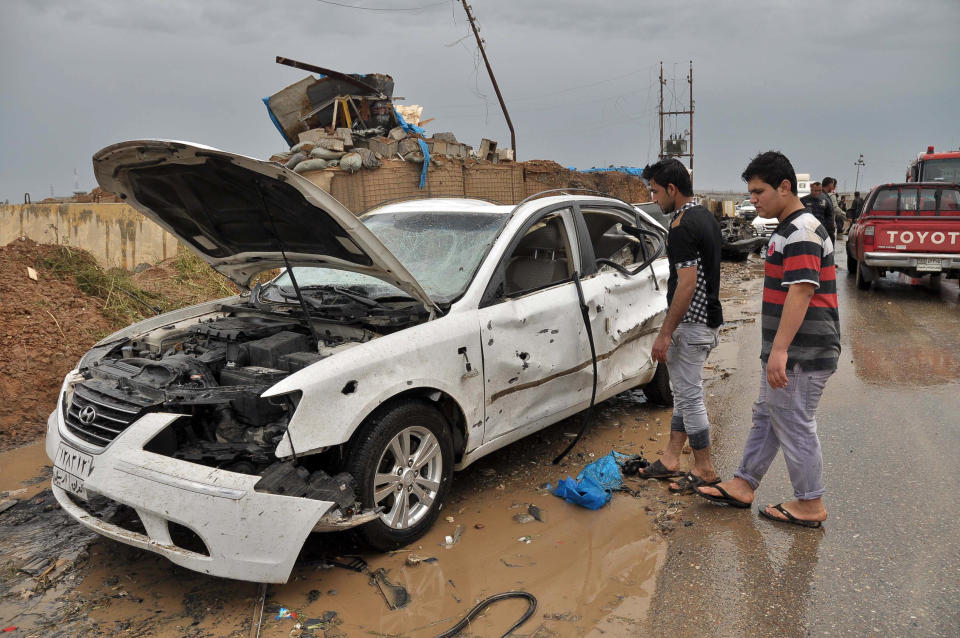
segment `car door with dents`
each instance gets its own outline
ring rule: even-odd
[[[485,397],[484,443],[526,426],[533,429],[573,406],[589,402],[592,377],[590,350],[581,315],[577,290],[571,277],[581,267],[572,208],[568,206],[540,211],[525,224],[512,240],[488,286],[479,313],[482,342]]]
[[[587,259],[593,259],[597,270],[582,281],[584,295],[591,307],[592,324],[598,361],[598,395],[607,390],[617,392],[648,381],[656,366],[651,357],[652,344],[665,317],[668,268],[665,258],[654,259],[653,264],[637,272],[638,267],[653,258],[663,246],[664,231],[630,211],[607,205],[580,204],[579,209],[583,232],[582,250]],[[638,237],[624,231],[625,226],[648,231]],[[610,262],[636,274],[631,276],[618,271]]]

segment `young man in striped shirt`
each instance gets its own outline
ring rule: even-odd
[[[767,248],[762,308],[761,389],[753,410],[753,422],[740,465],[732,480],[696,488],[699,494],[712,502],[749,509],[755,492],[779,450],[783,450],[796,500],[762,508],[759,513],[770,520],[818,528],[828,515],[823,504],[822,459],[815,412],[827,380],[836,369],[840,351],[840,335],[833,244],[825,228],[798,199],[795,171],[786,156],[771,150],[754,157],[742,175],[760,217],[780,220]]]

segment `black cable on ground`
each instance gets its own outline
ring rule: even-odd
[[[450,638],[458,634],[466,628],[470,621],[487,607],[492,604],[504,600],[514,598],[525,598],[528,602],[528,608],[521,618],[500,637],[505,638],[527,621],[535,612],[537,605],[537,600],[532,594],[522,591],[508,591],[491,596],[481,601],[476,605],[455,625],[445,632],[434,638]]]

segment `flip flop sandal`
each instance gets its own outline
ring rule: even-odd
[[[822,527],[822,521],[812,521],[799,519],[794,516],[784,508],[782,503],[772,506],[787,518],[785,519],[779,518],[768,513],[765,508],[760,508],[758,511],[761,516],[775,522],[798,525],[799,526],[809,528],[818,528]]]
[[[684,472],[668,470],[659,459],[638,473],[639,478],[644,479],[670,479],[684,476]]]
[[[671,493],[680,494],[693,493],[700,486],[708,486],[715,487],[721,480],[718,478],[710,482],[705,481],[701,478],[691,473],[688,473],[676,482],[677,487],[670,486],[668,488]]]
[[[706,494],[697,489],[694,490],[697,494],[705,499],[717,504],[739,508],[751,508],[751,503],[741,501],[729,495],[719,484],[718,484],[708,486],[719,491],[722,496],[717,496],[710,494]]]

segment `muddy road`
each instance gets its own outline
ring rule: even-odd
[[[843,353],[838,371],[830,378],[818,412],[829,518],[822,532],[768,523],[753,510],[732,510],[695,502],[686,507],[685,516],[697,525],[674,533],[648,620],[652,635],[746,636],[960,636],[960,536],[957,532],[960,444],[960,309],[956,281],[930,286],[911,286],[909,281],[892,275],[868,291],[858,291],[845,270],[838,270]],[[717,459],[719,472],[726,478],[736,469],[749,426],[751,405],[759,383],[759,328],[750,324],[724,346],[735,375],[714,387],[710,414],[720,425]],[[794,498],[781,455],[759,489],[756,503],[773,504]],[[842,248],[837,263],[846,263]],[[749,282],[758,292],[761,282]]]
[[[672,496],[660,482],[627,480],[635,495],[619,493],[597,513],[563,503],[544,488],[613,449],[655,459],[666,440],[670,412],[647,404],[641,392],[626,393],[599,406],[591,429],[561,468],[549,463],[579,427],[578,416],[504,449],[456,475],[449,503],[432,531],[415,545],[391,554],[360,554],[369,573],[384,569],[380,586],[367,575],[334,565],[357,553],[348,537],[312,536],[287,584],[266,587],[260,636],[435,636],[454,624],[480,599],[506,590],[527,590],[539,599],[535,614],[515,633],[519,636],[752,635],[760,636],[859,635],[958,635],[960,545],[951,531],[956,514],[958,419],[960,412],[960,340],[956,283],[920,290],[890,279],[871,292],[859,292],[841,271],[840,293],[844,336],[842,366],[830,382],[820,410],[830,517],[825,532],[784,528],[758,518],[755,511],[731,511],[701,503],[695,496]],[[14,636],[249,636],[261,589],[255,584],[206,577],[175,566],[156,556],[91,535],[56,509],[46,487],[50,471],[39,443],[0,455],[0,503],[18,501],[0,517],[0,627],[17,626]],[[722,288],[727,322],[706,370],[709,411],[715,423],[719,469],[728,476],[737,465],[759,376],[758,298],[763,262],[752,260],[745,264],[725,264]],[[489,608],[463,632],[463,636],[498,636],[525,612],[526,601],[512,599]],[[778,459],[760,491],[759,502],[779,502],[791,494],[785,468]],[[404,608],[390,610],[392,586],[402,586],[411,600]],[[459,542],[447,549],[441,543],[462,528]],[[531,504],[538,508],[543,522],[529,516]]]

